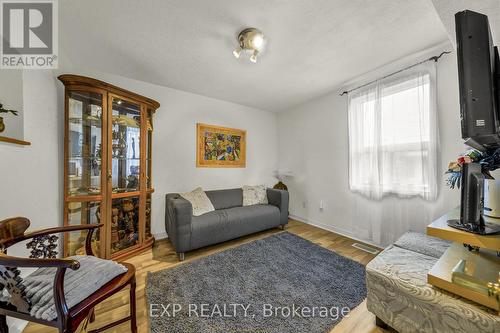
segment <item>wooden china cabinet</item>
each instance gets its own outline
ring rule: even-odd
[[[94,253],[103,258],[119,258],[126,257],[152,246],[154,239],[151,233],[151,196],[153,192],[151,171],[152,165],[152,144],[153,116],[160,103],[153,100],[95,79],[74,75],[62,75],[58,78],[65,86],[65,129],[64,152],[64,226],[103,223],[104,225],[95,235],[93,242]],[[85,232],[72,232],[66,234],[64,240],[64,256],[85,253]]]

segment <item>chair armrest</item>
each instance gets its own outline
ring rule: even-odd
[[[105,225],[101,223],[102,224],[94,224],[76,225],[61,227],[57,227],[45,229],[40,230],[25,234],[24,235],[25,239],[34,238],[32,237],[47,235],[57,233],[76,231],[83,230],[90,230],[98,228],[100,228]]]
[[[182,253],[190,250],[191,230],[191,225],[193,213],[193,209],[191,203],[176,193],[166,194],[165,226],[167,234],[171,241],[177,253]]]
[[[37,268],[46,267],[65,268],[69,268],[73,270],[79,270],[80,264],[77,260],[71,259],[42,259],[24,258],[12,256],[4,255],[0,255],[0,265],[7,267],[14,267]]]
[[[8,239],[1,242],[0,246],[6,249],[11,246],[17,243],[30,239],[37,237],[49,235],[59,233],[69,232],[83,230],[89,230],[86,237],[86,255],[93,255],[91,245],[91,240],[93,232],[98,228],[101,228],[104,224],[99,224],[75,225],[72,226],[58,227],[44,229],[28,233],[24,233],[14,238]]]
[[[267,188],[267,195],[269,204],[273,205],[278,207],[280,211],[280,225],[286,225],[288,222],[289,197],[289,192],[287,191],[275,189]]]

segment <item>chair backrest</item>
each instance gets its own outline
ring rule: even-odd
[[[16,238],[23,235],[30,225],[30,221],[26,218],[20,217],[14,217],[16,218],[11,218],[1,221],[0,222],[0,246],[7,243],[8,245],[8,241]]]
[[[31,239],[26,245],[27,249],[31,250],[30,258],[38,259],[41,258],[57,258],[57,244],[59,237],[56,235],[31,233],[30,235],[24,234],[30,225],[30,221],[26,218],[22,217],[15,217],[0,221],[0,251],[5,254],[8,247],[23,240]]]

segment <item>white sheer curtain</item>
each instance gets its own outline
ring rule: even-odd
[[[438,130],[436,104],[436,66],[434,62],[427,62],[413,68],[354,91],[349,94],[349,185],[351,190],[371,199],[380,199],[385,196],[410,197],[419,196],[427,200],[436,200],[438,193]]]

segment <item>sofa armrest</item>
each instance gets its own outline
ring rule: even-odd
[[[166,194],[165,229],[177,253],[182,253],[190,250],[191,229],[191,225],[193,210],[191,203],[176,193]]]
[[[278,207],[280,211],[280,225],[285,225],[288,223],[289,201],[289,192],[287,191],[275,189],[267,188],[267,196],[269,204],[273,205]]]

